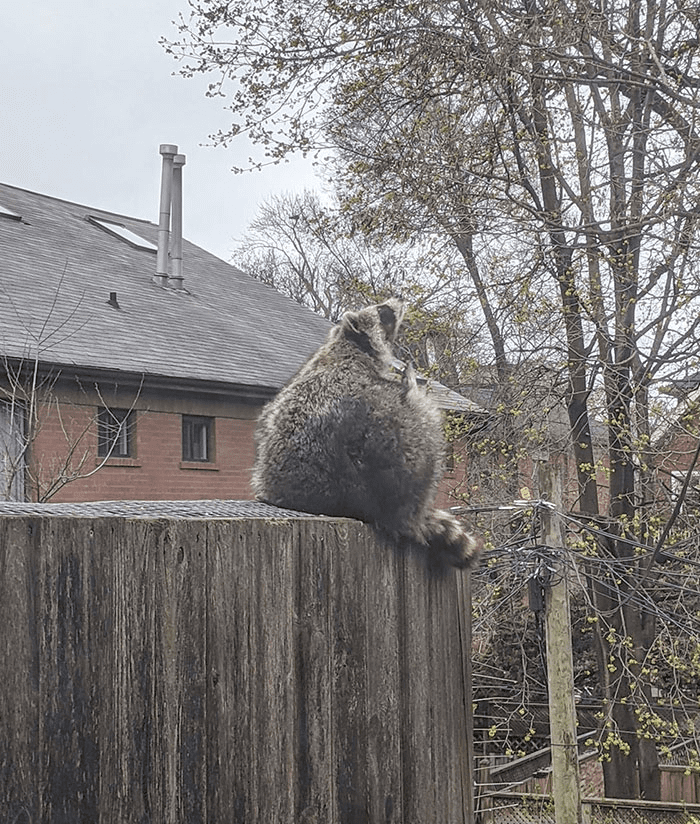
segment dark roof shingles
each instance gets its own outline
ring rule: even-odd
[[[189,380],[280,388],[327,336],[329,322],[197,246],[184,240],[184,293],[154,284],[155,252],[134,247],[89,222],[89,216],[115,221],[151,243],[157,243],[158,227],[153,223],[83,206],[0,184],[0,203],[23,217],[21,221],[0,217],[0,354],[7,357],[34,358],[38,347],[40,360],[60,365],[104,369]],[[120,309],[108,305],[110,292],[116,292]]]

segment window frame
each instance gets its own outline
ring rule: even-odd
[[[192,415],[182,414],[182,431],[181,460],[186,463],[210,464],[215,462],[215,418],[211,416]],[[203,435],[205,440],[200,440]]]
[[[100,459],[123,458],[136,458],[136,418],[135,411],[131,408],[98,406],[97,427],[97,455]]]

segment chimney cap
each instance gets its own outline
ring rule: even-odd
[[[173,158],[173,162],[175,166],[184,166],[186,163],[186,156],[183,154],[175,154]]]
[[[160,155],[176,155],[178,151],[178,146],[174,144],[161,144],[159,148]]]

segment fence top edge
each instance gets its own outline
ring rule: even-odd
[[[620,808],[627,807],[660,811],[679,811],[700,812],[700,803],[694,803],[666,801],[655,801],[638,799],[582,797],[582,804]],[[522,793],[502,791],[484,793],[484,798],[510,800],[546,801],[551,799],[549,795],[534,793]]]
[[[338,519],[280,508],[255,501],[227,500],[196,500],[192,501],[107,501],[66,503],[0,502],[0,517],[21,517],[102,518],[106,517],[151,519],[222,519],[254,519],[270,521],[283,520],[314,520],[334,521]]]

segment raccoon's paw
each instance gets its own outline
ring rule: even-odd
[[[418,386],[415,371],[411,363],[407,363],[401,377],[401,385],[403,392],[404,397],[417,390]]]

